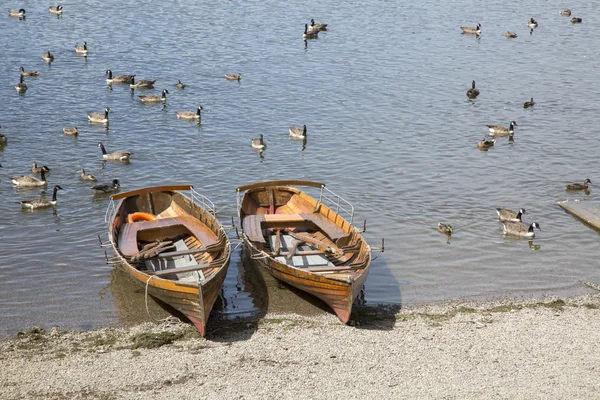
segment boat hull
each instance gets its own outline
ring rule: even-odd
[[[238,209],[244,244],[249,251],[250,257],[274,277],[281,281],[318,298],[331,307],[343,324],[349,321],[354,301],[360,294],[369,272],[371,257],[371,249],[354,226],[332,209],[294,186],[301,185],[325,187],[319,183],[300,181],[276,181],[251,184],[238,188]],[[293,258],[297,255],[313,255],[318,254],[321,259],[314,268],[309,264],[297,265],[289,261],[289,257],[283,257],[279,247],[281,232],[286,232],[296,239],[301,235],[310,235],[301,239],[301,243],[313,245],[309,250],[285,249],[284,253]],[[329,258],[332,252],[336,253],[336,259]]]
[[[230,243],[223,228],[211,212],[207,211],[203,205],[195,202],[193,194],[190,199],[177,191],[185,189],[192,190],[191,186],[169,186],[142,189],[113,196],[112,201],[116,199],[120,200],[117,205],[112,204],[107,212],[108,235],[115,254],[115,262],[139,284],[144,288],[145,294],[157,299],[182,314],[192,322],[202,336],[206,335],[206,327],[210,313],[220,292],[227,273],[230,259]],[[216,253],[196,252],[200,260],[208,259],[207,267],[202,269],[206,273],[198,273],[196,279],[190,278],[179,280],[179,275],[175,273],[159,275],[165,270],[154,271],[141,269],[139,261],[135,263],[129,252],[131,245],[125,245],[127,233],[132,223],[126,221],[128,215],[149,212],[148,205],[162,217],[151,222],[177,221],[177,225],[173,224],[163,227],[159,224],[143,231],[141,227],[130,242],[134,243],[136,248],[142,231],[159,239],[172,233],[174,229],[188,233],[188,239],[197,242],[200,246],[199,236],[204,241],[213,241],[220,246]],[[193,231],[185,230],[176,218],[184,218]],[[173,268],[166,271],[175,271]]]

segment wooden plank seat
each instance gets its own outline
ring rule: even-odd
[[[125,257],[131,257],[135,255],[139,252],[138,243],[138,234],[144,231],[149,230],[172,228],[184,228],[198,239],[205,247],[217,242],[217,237],[205,224],[191,216],[187,215],[177,217],[161,218],[150,221],[143,221],[124,224],[119,239],[119,248]]]
[[[184,250],[177,251],[165,252],[158,254],[158,258],[169,258],[182,256],[200,253],[213,253],[221,251],[224,249],[226,242],[226,238],[224,235],[221,240],[211,245],[199,248]]]
[[[169,268],[157,271],[148,271],[148,274],[160,277],[167,275],[182,273],[191,272],[210,268],[214,268],[215,266],[211,264],[199,264],[182,267],[174,268]]]
[[[249,215],[244,218],[243,231],[251,241],[267,243],[262,233],[262,228],[279,228],[308,227],[314,225],[328,236],[333,241],[349,235],[329,220],[321,215],[314,213],[313,214],[306,213],[302,214],[277,214]]]

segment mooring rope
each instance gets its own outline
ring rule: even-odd
[[[145,291],[145,305],[148,316],[154,321],[158,321],[152,317],[149,311],[148,304],[148,288],[150,280],[155,277],[155,275],[151,275],[147,280],[146,282]]]

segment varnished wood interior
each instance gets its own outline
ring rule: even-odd
[[[222,287],[230,260],[230,244],[226,234],[215,217],[178,191],[192,188],[188,185],[145,188],[119,195],[119,201],[109,223],[112,244],[126,271],[138,282],[146,288],[147,292],[187,316],[194,324],[203,336],[205,333],[205,326],[212,307]],[[168,273],[155,274],[147,269],[144,261],[131,261],[128,252],[124,252],[120,245],[133,242],[136,249],[141,248],[143,244],[157,240],[183,240],[189,250],[203,249],[207,251],[190,252],[202,274],[202,279],[180,281],[176,273]],[[127,216],[135,212],[142,212],[155,215],[157,220],[127,223]],[[195,268],[187,268],[190,272]]]
[[[340,319],[345,323],[349,319],[353,301],[358,295],[368,273],[371,259],[371,250],[358,230],[337,213],[304,192],[294,187],[274,185],[267,183],[247,185],[241,188],[248,188],[241,201],[239,210],[244,242],[258,262],[276,278],[314,295],[320,298],[332,307]],[[310,267],[299,268],[278,262],[274,256],[282,255],[279,250],[272,248],[268,237],[287,231],[309,235],[313,243],[320,243],[314,253],[323,254],[334,266]]]

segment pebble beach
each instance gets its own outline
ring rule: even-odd
[[[340,324],[336,317],[329,313],[308,317],[269,313],[260,320],[220,326],[205,339],[199,337],[191,326],[171,319],[155,324],[144,324],[125,329],[113,328],[84,332],[32,329],[0,341],[0,399],[249,399],[282,398],[310,399],[365,398],[463,399],[474,398],[524,399],[545,398],[597,399],[600,392],[600,296],[595,293],[579,297],[507,300],[471,303],[458,302],[414,306],[395,312],[380,310],[357,318],[353,326]]]

